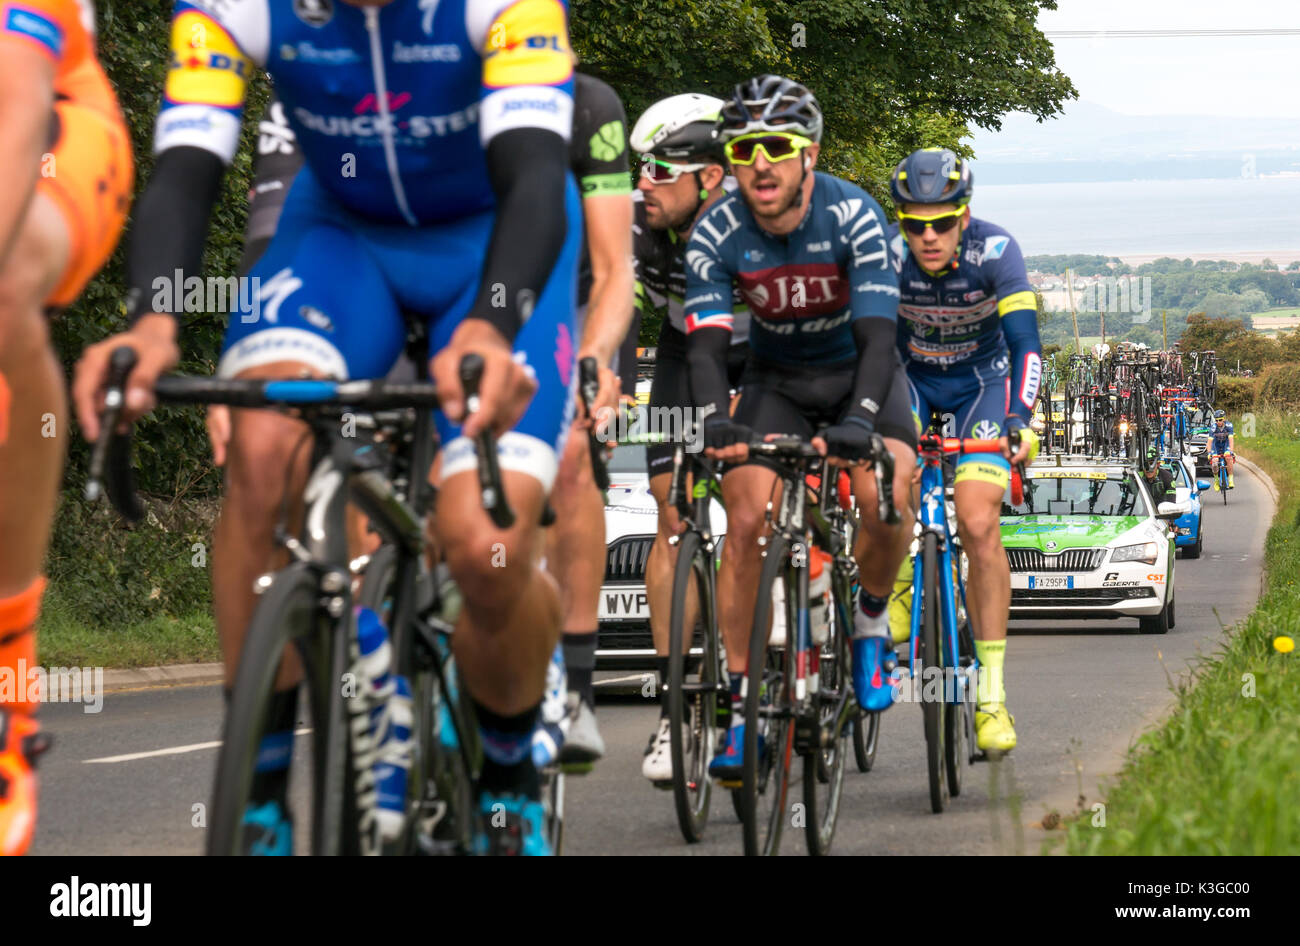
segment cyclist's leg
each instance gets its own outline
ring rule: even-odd
[[[518,518],[509,530],[496,529],[482,508],[473,445],[440,413],[437,419],[444,446],[438,465],[439,490],[434,526],[465,603],[453,638],[458,671],[478,715],[486,758],[479,782],[484,829],[479,844],[491,847],[490,829],[506,828],[493,816],[500,812],[517,817],[525,854],[549,852],[542,834],[539,778],[531,757],[532,736],[545,685],[546,669],[560,634],[561,606],[554,580],[540,567],[540,516],[573,418],[575,274],[581,242],[581,215],[576,187],[570,179],[565,192],[570,232],[534,311],[515,340],[515,352],[533,369],[539,389],[518,425],[498,440],[504,491]],[[490,213],[439,228],[447,257],[461,266],[467,278],[455,303],[436,321],[431,334],[432,352],[446,344],[477,294],[479,273],[491,233]],[[425,281],[404,288],[419,293]]]
[[[562,606],[562,643],[570,707],[558,706],[555,710],[568,713],[568,732],[552,733],[552,739],[563,740],[559,758],[566,763],[590,763],[604,755],[604,746],[595,722],[593,677],[598,631],[597,603],[605,568],[604,505],[601,492],[596,487],[591,463],[589,431],[575,422],[569,430],[550,500],[557,519],[545,535],[547,568],[559,584]],[[561,718],[542,720],[549,727],[559,728]]]
[[[133,172],[129,142],[119,121],[68,100],[57,103],[59,137],[43,167],[54,167],[55,173],[37,180],[7,252],[0,261],[0,536],[0,672],[20,684],[0,705],[0,854],[20,854],[28,848],[36,822],[36,783],[30,766],[43,744],[33,717],[40,694],[29,689],[26,670],[36,667],[35,627],[45,583],[40,574],[56,505],[65,440],[66,402],[64,378],[50,344],[44,308],[70,304],[111,253],[126,217]]]
[[[850,470],[850,481],[859,509],[860,528],[853,551],[860,571],[860,588],[854,615],[853,644],[855,691],[862,706],[871,710],[882,710],[891,706],[895,695],[893,644],[888,604],[911,542],[913,527],[912,479],[915,466],[918,425],[913,414],[914,404],[902,365],[898,366],[888,395],[875,425],[894,459],[893,497],[901,520],[896,526],[881,522],[877,513],[877,494],[874,469],[856,467]]]
[[[1006,715],[1003,670],[1010,602],[1010,570],[1001,541],[1000,524],[1001,503],[1010,475],[1010,463],[1000,455],[974,454],[963,456],[958,462],[954,490],[959,533],[969,562],[967,605],[980,667],[978,701],[980,705],[979,748],[1007,751],[1015,746],[1015,735],[1010,717]],[[976,369],[977,386],[957,408],[958,436],[986,439],[1003,435],[1008,402],[1005,375],[988,368]]]

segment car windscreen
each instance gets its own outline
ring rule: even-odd
[[[1131,474],[1080,470],[1032,471],[1024,485],[1024,502],[1018,506],[1011,503],[1009,489],[1003,497],[1002,516],[1045,515],[1148,516],[1148,504],[1135,478]]]
[[[1191,488],[1191,483],[1185,465],[1179,462],[1162,462],[1163,467],[1168,470],[1174,475],[1174,487],[1180,487]]]

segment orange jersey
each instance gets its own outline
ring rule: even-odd
[[[113,115],[119,114],[113,91],[95,56],[94,33],[94,13],[91,0],[0,0],[0,49],[5,40],[30,44],[48,55],[56,65],[55,92],[61,98],[67,98]]]

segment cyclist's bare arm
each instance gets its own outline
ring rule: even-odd
[[[630,195],[597,195],[584,198],[583,205],[588,250],[592,274],[589,307],[578,352],[579,358],[593,356],[602,370],[600,392],[593,409],[597,411],[602,407],[614,408],[617,399],[616,379],[609,367],[614,355],[629,331],[634,310],[633,299],[635,279],[632,261],[632,241],[633,207]]]

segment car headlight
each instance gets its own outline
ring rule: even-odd
[[[1112,553],[1111,563],[1131,562],[1142,562],[1148,564],[1155,564],[1158,553],[1158,546],[1153,541],[1139,544],[1115,548]]]
[[[1121,421],[1119,425],[1119,431],[1121,435],[1127,435],[1129,431],[1129,425],[1127,421]]]

